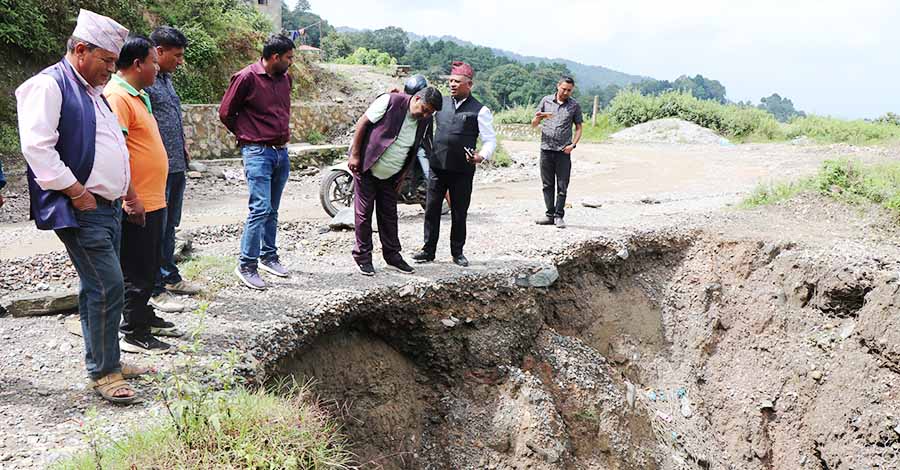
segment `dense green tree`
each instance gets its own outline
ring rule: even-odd
[[[766,111],[774,115],[777,120],[781,122],[788,122],[796,117],[803,117],[807,116],[804,112],[796,110],[791,100],[780,96],[776,93],[768,97],[761,98],[758,108]]]
[[[336,31],[327,21],[323,20],[320,16],[309,11],[309,4],[304,0],[300,0],[293,9],[290,9],[282,2],[282,28],[289,31],[304,29],[305,35],[301,37],[302,44],[310,45],[316,47],[322,47],[322,39]]]

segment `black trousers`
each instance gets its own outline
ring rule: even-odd
[[[540,164],[543,194],[546,210],[546,215],[550,218],[564,218],[567,193],[571,170],[571,155],[560,151],[542,150]]]
[[[146,213],[146,224],[142,227],[127,221],[127,216],[123,215],[120,256],[120,262],[124,278],[124,301],[123,320],[120,329],[125,335],[142,336],[150,333],[150,325],[155,313],[148,303],[154,290],[156,277],[161,263],[161,247],[165,209]]]
[[[474,172],[455,172],[436,169],[432,167],[428,183],[428,190],[426,198],[425,221],[424,229],[425,241],[424,251],[432,255],[436,252],[440,231],[441,214],[444,195],[449,191],[451,214],[451,231],[450,236],[451,254],[455,257],[463,254],[463,249],[466,239],[466,225],[467,213],[470,205],[473,186]]]

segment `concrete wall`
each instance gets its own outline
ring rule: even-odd
[[[197,159],[231,157],[238,156],[234,138],[220,122],[218,116],[218,105],[183,105],[183,118],[188,149],[192,157]],[[307,137],[314,130],[325,136],[350,127],[365,110],[365,107],[349,106],[345,104],[296,102],[292,105],[291,120],[291,143],[307,142]]]
[[[281,7],[284,0],[244,0],[246,1],[254,6],[262,13],[269,17],[273,23],[273,32],[279,33],[282,29],[282,22]],[[261,5],[260,1],[264,1]]]

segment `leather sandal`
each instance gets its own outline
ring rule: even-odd
[[[104,399],[115,404],[133,404],[141,401],[136,394],[128,397],[116,396],[116,393],[125,390],[130,391],[134,393],[134,390],[126,380],[122,374],[117,372],[109,374],[95,381],[91,381],[89,385],[94,391]]]

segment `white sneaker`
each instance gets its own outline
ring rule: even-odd
[[[563,218],[561,217],[556,217],[554,220],[554,224],[558,229],[562,229],[566,228],[566,224]]]
[[[151,307],[166,313],[177,313],[185,311],[185,306],[181,303],[169,292],[163,292],[163,293],[151,298],[148,302]]]

